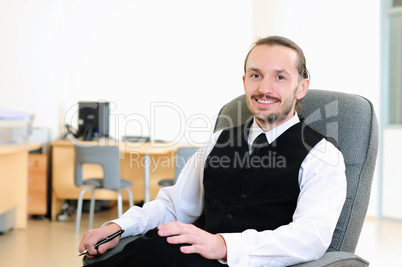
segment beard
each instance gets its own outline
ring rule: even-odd
[[[269,100],[274,100],[278,101],[283,102],[283,106],[276,112],[271,113],[266,115],[258,113],[251,108],[251,104],[250,101],[253,101],[254,97],[261,98],[264,96],[263,94],[257,95],[252,96],[251,99],[247,99],[247,104],[249,109],[253,114],[253,115],[257,121],[263,124],[271,124],[269,125],[277,124],[286,118],[295,106],[296,99],[295,97],[297,92],[298,86],[294,91],[293,96],[286,99],[282,101],[280,99],[268,96],[265,97]]]
[[[267,115],[259,114],[253,114],[256,120],[264,124],[277,124],[287,117],[292,110],[295,102],[287,101],[286,102],[282,109],[279,111],[275,113],[276,112]]]

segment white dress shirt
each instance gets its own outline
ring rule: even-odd
[[[252,229],[239,233],[221,233],[227,245],[227,259],[219,262],[226,263],[230,266],[285,266],[317,259],[322,256],[330,244],[332,236],[346,197],[346,182],[344,161],[341,152],[324,138],[311,150],[302,163],[299,173],[299,181],[300,191],[296,209],[293,216],[293,221],[274,230],[257,231]],[[131,208],[118,219],[111,221],[118,224],[125,231],[123,236],[143,234],[163,223],[177,220],[186,223],[192,223],[200,216],[204,209],[203,171],[206,158],[213,149],[221,131],[218,131],[210,137],[209,141],[190,159],[180,175],[175,186],[162,188],[159,192],[156,199],[146,204],[141,208],[135,206]],[[300,121],[296,113],[292,119],[266,133],[268,143],[272,142],[290,127]],[[263,131],[254,120],[251,128],[248,142],[250,147],[255,138]]]

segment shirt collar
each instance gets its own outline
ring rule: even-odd
[[[269,131],[265,132],[263,131],[257,123],[254,117],[253,122],[250,127],[250,131],[248,140],[250,148],[254,141],[261,133],[265,133],[269,144],[276,140],[278,137],[288,129],[294,125],[300,122],[300,120],[297,114],[297,112],[295,112],[295,114],[291,119],[280,125]]]

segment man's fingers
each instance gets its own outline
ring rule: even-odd
[[[200,239],[195,236],[183,234],[183,235],[170,236],[166,239],[168,243],[173,244],[195,244]]]
[[[169,222],[171,223],[166,223],[159,226],[158,227],[158,234],[163,237],[168,236],[176,235],[180,233],[180,227],[178,226],[178,222]]]
[[[93,230],[90,230],[86,232],[83,237],[79,245],[78,250],[80,252],[81,252],[85,250],[86,250],[86,244],[85,244],[90,237],[92,236],[93,232]]]
[[[226,244],[222,236],[218,235],[211,234],[195,226],[190,224],[186,224],[179,222],[171,222],[160,225],[158,228],[158,234],[162,237],[166,237],[167,242],[170,244],[183,244],[180,249],[182,253],[188,254],[197,253],[204,257],[208,259],[219,259],[226,258]]]
[[[190,224],[186,224],[176,221],[175,222],[171,222],[163,224],[158,227],[158,232],[159,236],[163,237],[167,237],[167,242],[171,244],[196,244],[202,241],[202,231],[198,228]]]
[[[97,247],[97,249],[95,249],[95,245],[92,240],[94,239],[87,240],[89,241],[86,244],[86,248],[88,251],[87,256],[92,257],[104,253],[111,248],[112,248],[117,245],[118,239],[117,237],[116,239],[109,242],[107,242]]]
[[[94,239],[89,239],[86,243],[85,245],[86,249],[87,251],[88,249],[88,254],[92,256],[94,256],[98,255],[98,252],[96,248],[95,250],[94,244],[95,246],[96,242],[92,241]]]
[[[95,244],[102,240],[116,231],[122,229],[116,224],[111,224],[105,227],[87,231],[81,241],[78,249],[80,253],[86,250],[88,251],[88,255],[89,257],[104,253],[107,250],[116,246],[119,241],[119,238],[116,238],[98,247],[98,249],[95,249]]]
[[[108,244],[106,243],[102,245],[97,248],[97,250],[98,254],[102,254],[106,252],[109,248],[108,249]]]
[[[116,238],[99,246],[97,249],[98,254],[102,254],[106,252],[108,250],[116,246],[119,241],[119,238]]]
[[[197,246],[196,245],[192,245],[190,246],[184,246],[180,247],[180,251],[185,254],[188,254],[199,253],[199,250],[197,250]]]
[[[88,251],[87,255],[92,256],[94,256],[98,254],[97,250],[94,247],[94,245],[103,237],[96,233],[98,232],[94,230],[88,230],[84,235],[84,236],[81,241],[78,249],[80,253],[86,250]]]
[[[158,227],[158,234],[163,237],[169,236],[180,235],[188,233],[191,233],[194,229],[192,228],[196,228],[194,226],[190,224],[186,224],[176,221],[173,222],[165,223],[159,226]]]

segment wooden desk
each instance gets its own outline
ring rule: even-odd
[[[8,211],[11,209],[16,208],[17,213],[16,216],[16,223],[15,228],[22,229],[26,228],[27,224],[27,199],[28,177],[28,152],[31,150],[35,150],[40,148],[40,144],[28,143],[24,144],[0,144],[0,214]]]
[[[177,148],[183,146],[189,145],[181,143],[176,144],[156,143],[115,143],[106,140],[98,142],[81,142],[86,145],[118,145],[120,150],[121,168],[121,177],[128,180],[132,181],[133,185],[130,189],[132,189],[134,200],[137,201],[154,199],[161,187],[157,184],[161,179],[174,178],[175,157]],[[66,199],[77,199],[81,188],[76,187],[74,181],[74,152],[73,143],[68,140],[60,140],[52,142],[52,208],[51,215],[52,219],[56,219],[57,213],[59,213],[63,204]],[[83,168],[83,173],[84,179],[103,176],[103,172],[100,166],[89,164],[85,164]],[[106,190],[96,190],[96,199],[112,200],[116,200],[116,193]],[[121,191],[124,199],[127,200],[128,196],[125,191]],[[90,194],[86,194],[83,198],[90,199]]]

